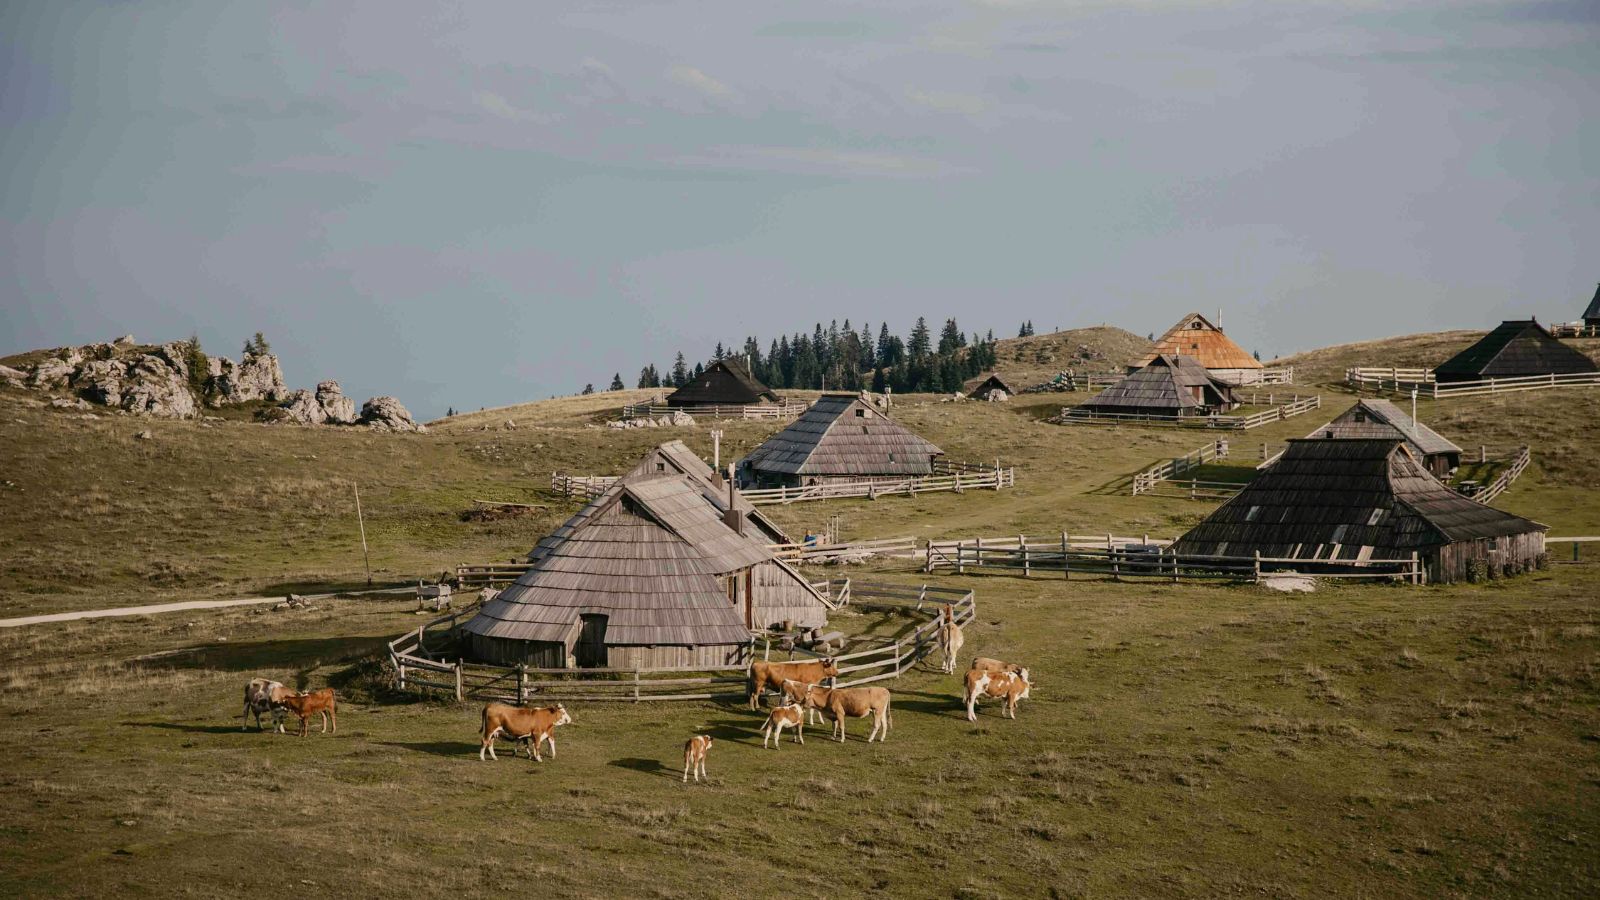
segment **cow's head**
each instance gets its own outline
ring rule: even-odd
[[[821,673],[826,677],[837,677],[839,674],[839,670],[833,657],[825,657],[820,661],[821,669]]]
[[[572,720],[563,705],[559,704],[553,710],[556,714],[556,718],[553,724],[556,726],[572,724]]]
[[[1017,673],[1025,685],[1031,685],[1031,681],[1029,669],[1026,667],[1021,667]]]

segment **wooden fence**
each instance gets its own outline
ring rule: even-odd
[[[551,478],[551,492],[559,496],[570,497],[586,503],[606,491],[618,480],[618,476],[571,475],[561,472],[553,472]]]
[[[455,568],[457,583],[461,588],[485,587],[515,582],[531,565],[525,561],[517,562],[474,564],[458,564]]]
[[[682,413],[697,418],[787,420],[796,418],[812,405],[801,401],[786,400],[780,404],[726,405],[687,407],[673,407],[658,403],[631,404],[623,406],[621,413],[622,419],[662,417]]]
[[[1562,338],[1600,338],[1600,326],[1583,323],[1568,323],[1548,326],[1548,330],[1553,337]]]
[[[912,495],[933,492],[964,492],[968,490],[1001,490],[1015,485],[1014,468],[973,466],[963,470],[951,470],[946,474],[831,482],[789,487],[744,489],[739,493],[753,505],[784,505],[807,501],[854,498],[876,499],[883,496]]]
[[[1236,384],[1240,386],[1282,384],[1292,385],[1294,381],[1294,366],[1284,366],[1282,367],[1266,367],[1259,370],[1246,370],[1240,373],[1239,378]]]
[[[1303,414],[1322,406],[1320,394],[1302,398],[1295,395],[1289,402],[1252,415],[1165,416],[1149,414],[1104,413],[1082,407],[1067,407],[1058,421],[1065,424],[1134,424],[1227,430],[1248,430]]]
[[[611,668],[558,669],[482,665],[449,658],[457,643],[457,625],[470,609],[434,620],[388,643],[400,690],[419,689],[440,691],[460,701],[468,699],[537,704],[574,701],[723,700],[746,698],[749,663],[719,667]],[[846,582],[841,591],[856,603],[904,607],[916,602],[911,612],[927,619],[906,635],[893,639],[858,638],[855,642],[878,641],[878,646],[831,657],[840,668],[836,687],[850,687],[898,677],[938,647],[939,611],[945,603],[953,606],[958,624],[969,624],[975,617],[975,597],[973,591],[929,586],[914,587]],[[772,639],[752,635],[746,658],[771,657],[774,646]],[[795,648],[789,655],[818,656],[808,651]]]
[[[922,556],[916,537],[906,537],[846,542],[773,544],[769,545],[776,556],[787,561],[803,563],[824,563],[839,559],[863,559],[873,557],[884,557],[918,559]]]
[[[1169,542],[1141,542],[1109,535],[1087,538],[1065,534],[1043,538],[1018,537],[995,540],[982,539],[952,543],[929,542],[924,571],[951,569],[962,575],[969,569],[1019,572],[1024,576],[1057,573],[1069,581],[1073,575],[1112,578],[1153,578],[1178,582],[1184,580],[1221,580],[1257,582],[1274,573],[1292,573],[1322,578],[1402,580],[1416,585],[1425,582],[1426,570],[1414,552],[1410,559],[1369,561],[1290,559],[1212,555],[1180,554],[1170,551]]]
[[[1132,492],[1135,496],[1151,492],[1162,482],[1172,479],[1212,461],[1228,458],[1229,452],[1229,445],[1226,439],[1214,441],[1198,449],[1184,455],[1156,465],[1133,476]]]
[[[1509,466],[1491,483],[1470,496],[1481,503],[1488,504],[1508,489],[1511,485],[1525,470],[1531,462],[1531,448],[1524,446],[1517,450]]]
[[[1600,373],[1583,373],[1538,375],[1509,378],[1493,378],[1477,381],[1439,383],[1430,370],[1418,369],[1354,367],[1346,369],[1345,382],[1358,390],[1409,395],[1414,389],[1422,398],[1441,399],[1562,388],[1600,386]]]

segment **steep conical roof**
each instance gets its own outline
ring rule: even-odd
[[[1481,339],[1434,369],[1434,376],[1441,381],[1479,380],[1494,377],[1512,377],[1555,374],[1572,374],[1598,371],[1595,362],[1581,352],[1551,336],[1536,320],[1506,320]]]
[[[742,463],[758,473],[773,475],[822,475],[829,476],[918,475],[931,473],[931,458],[944,454],[940,448],[904,428],[853,394],[825,394],[792,424],[753,450]]]
[[[696,377],[667,397],[666,401],[669,406],[686,407],[709,405],[750,405],[777,401],[778,397],[772,390],[756,380],[740,359],[729,358],[715,362]]]
[[[1582,317],[1587,322],[1600,321],[1600,286],[1597,286],[1595,294],[1589,305],[1585,310]]]
[[[1197,312],[1187,315],[1158,339],[1151,351],[1132,364],[1135,368],[1145,366],[1161,355],[1192,357],[1207,369],[1262,369],[1262,364],[1223,333],[1222,329]]]
[[[1210,406],[1231,402],[1231,388],[1213,378],[1207,369],[1191,357],[1161,354],[1141,369],[1131,373],[1082,404],[1078,409],[1135,412],[1142,411],[1175,415],[1189,413]],[[1193,387],[1202,387],[1202,397],[1198,400],[1194,396]]]

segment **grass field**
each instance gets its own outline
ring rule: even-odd
[[[476,760],[477,707],[387,694],[368,660],[382,642],[419,623],[408,600],[335,600],[307,612],[237,609],[0,630],[0,894],[239,895],[286,889],[313,895],[453,896],[534,890],[552,896],[824,895],[1049,896],[1270,894],[1296,896],[1592,896],[1600,885],[1600,570],[1590,557],[1515,580],[1447,587],[1334,586],[1288,597],[1256,588],[943,576],[937,582],[976,589],[979,613],[966,650],[1029,663],[1037,685],[1013,722],[984,707],[976,726],[960,717],[956,678],[920,670],[894,683],[896,724],[887,744],[829,743],[824,733],[762,752],[755,713],[723,704],[575,706],[555,760]],[[615,474],[655,442],[678,436],[709,456],[707,428],[617,431],[593,425],[636,391],[458,415],[422,435],[77,417],[0,392],[0,439],[9,450],[0,479],[0,616],[365,583],[349,486],[359,481],[377,580],[405,582],[457,563],[517,556],[575,506],[544,492],[551,470]],[[1045,425],[1041,420],[1087,394],[1056,394],[996,405],[901,397],[895,415],[958,458],[1017,466],[1016,489],[774,508],[796,530],[840,514],[847,537],[960,536],[1111,530],[1174,537],[1215,503],[1130,496],[1132,474],[1211,440],[1205,431]],[[1496,504],[1551,524],[1557,534],[1600,534],[1599,392],[1573,391],[1422,404],[1423,419],[1465,447],[1533,445],[1534,465]],[[254,675],[342,691],[339,735],[300,739],[239,731],[239,692]],[[1324,385],[1325,409],[1232,438],[1235,467],[1334,416],[1354,397]],[[696,730],[715,735],[710,786],[680,785],[681,743]],[[462,520],[474,498],[545,504],[538,515],[487,523]],[[727,458],[754,447],[776,424],[723,423]],[[1326,370],[1386,357],[1381,345],[1318,358]],[[884,564],[874,576],[914,583],[918,575]]]

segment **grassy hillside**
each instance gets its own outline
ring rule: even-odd
[[[1047,380],[1064,369],[1071,368],[1080,373],[1118,371],[1148,351],[1152,345],[1149,340],[1117,327],[1099,326],[1087,328],[1072,329],[1027,337],[998,340],[996,369],[1018,390]]]
[[[1295,366],[1297,381],[1306,384],[1335,384],[1342,381],[1345,369],[1357,366],[1376,367],[1391,366],[1401,368],[1433,368],[1483,337],[1487,331],[1460,330],[1409,335],[1333,346],[1278,359],[1273,365]],[[1600,339],[1577,339],[1566,342],[1600,361]]]

